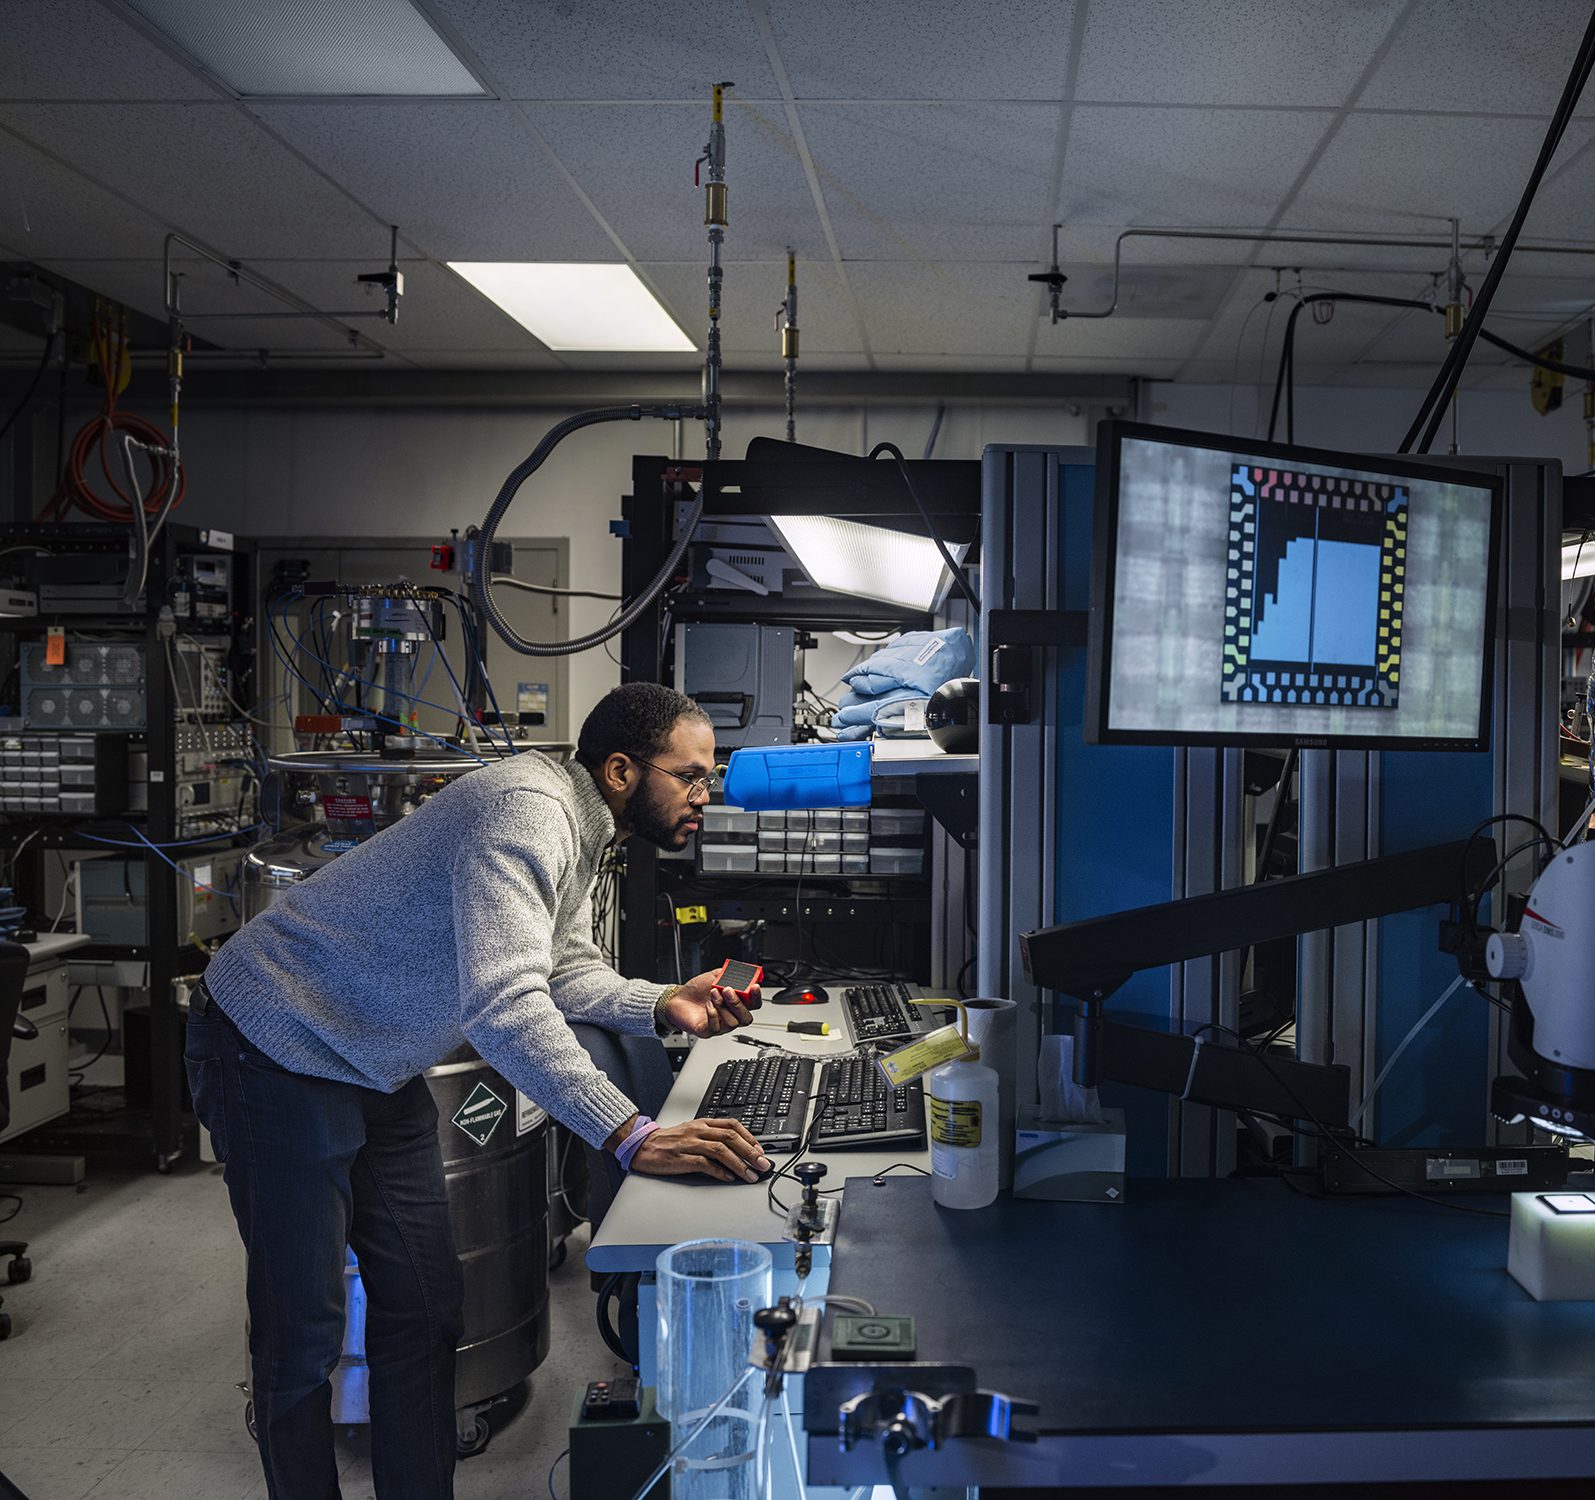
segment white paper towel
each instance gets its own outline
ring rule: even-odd
[[[999,1185],[1004,1190],[1011,1187],[1015,1133],[1016,1003],[1010,999],[981,997],[965,1001],[970,1041],[980,1048],[980,1061],[997,1073],[999,1090],[999,1117],[997,1124],[999,1147]]]
[[[1081,1088],[1072,1077],[1074,1039],[1072,1035],[1044,1035],[1041,1040],[1039,1068],[1040,1118],[1054,1122],[1102,1123],[1104,1119],[1097,1088]]]

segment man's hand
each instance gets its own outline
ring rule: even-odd
[[[704,1173],[726,1182],[758,1181],[758,1172],[769,1169],[770,1162],[756,1138],[737,1120],[726,1118],[695,1119],[676,1126],[655,1131],[644,1139],[631,1160],[630,1171],[653,1175],[677,1175]]]
[[[751,1024],[751,1012],[761,1005],[759,988],[755,985],[744,1000],[734,991],[716,986],[713,981],[719,971],[712,971],[697,976],[680,986],[663,1007],[663,1015],[677,1029],[699,1037],[714,1035]]]

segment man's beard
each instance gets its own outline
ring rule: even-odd
[[[695,812],[684,815],[672,810],[664,798],[656,797],[651,791],[648,783],[644,782],[626,805],[626,818],[630,833],[662,849],[675,851],[684,848],[689,837],[682,825],[687,822],[698,822],[699,815]]]

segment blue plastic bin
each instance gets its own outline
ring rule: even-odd
[[[867,741],[857,743],[751,747],[733,751],[725,780],[725,802],[730,805],[757,810],[824,808],[869,805],[872,746]]]

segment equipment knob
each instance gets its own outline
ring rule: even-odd
[[[826,1175],[827,1168],[825,1164],[818,1162],[805,1162],[798,1165],[794,1170],[795,1177],[806,1187],[811,1187]]]
[[[1529,966],[1529,948],[1526,938],[1520,933],[1496,933],[1488,939],[1486,950],[1486,968],[1492,978],[1507,980],[1519,979],[1525,975]]]

